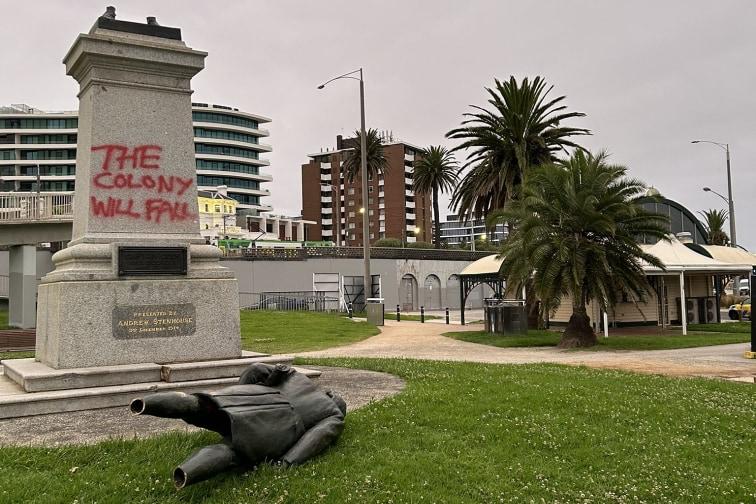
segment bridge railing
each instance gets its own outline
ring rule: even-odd
[[[40,193],[8,192],[0,192],[0,222],[6,223],[44,221],[71,221],[73,217],[73,192],[44,192]]]

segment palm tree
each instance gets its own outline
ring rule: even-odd
[[[728,236],[724,231],[724,224],[728,217],[728,212],[722,209],[710,209],[699,213],[704,217],[704,222],[703,224],[707,233],[709,243],[713,245],[729,245],[730,240]]]
[[[387,171],[388,167],[388,161],[384,155],[382,139],[376,129],[367,129],[366,135],[367,169],[369,178],[374,177]],[[345,177],[350,183],[361,176],[361,130],[355,131],[355,137],[347,141],[351,145],[352,149],[348,152],[344,160],[343,165],[345,173]]]
[[[413,188],[416,193],[425,193],[432,192],[434,227],[434,244],[437,249],[441,249],[440,228],[439,192],[447,192],[453,190],[458,182],[458,166],[453,154],[446,148],[442,146],[432,146],[422,151],[421,156],[414,166],[413,179]]]
[[[446,137],[464,141],[453,150],[468,149],[469,154],[462,169],[471,168],[452,195],[452,206],[457,208],[460,215],[482,218],[490,211],[501,208],[516,192],[530,168],[555,161],[557,153],[568,148],[580,148],[569,137],[591,134],[588,129],[561,126],[561,122],[586,115],[579,112],[568,112],[562,102],[565,97],[547,98],[552,88],[539,75],[531,81],[525,77],[519,84],[513,75],[508,81],[495,80],[495,89],[486,88],[492,110],[477,106],[472,106],[477,112],[466,114],[461,126],[448,132]]]
[[[642,235],[666,240],[666,217],[645,211],[638,201],[645,196],[646,187],[639,180],[626,178],[626,167],[607,163],[607,153],[601,152],[595,155],[578,150],[569,158],[535,170],[526,176],[521,198],[509,202],[498,217],[515,224],[501,251],[504,257],[501,272],[511,286],[519,289],[531,281],[535,293],[549,310],[555,309],[565,295],[572,298],[572,314],[560,342],[560,347],[591,346],[597,342],[585,306],[593,299],[606,311],[617,302],[624,292],[637,301],[644,300],[651,287],[643,271],[641,261],[663,269],[663,265],[655,256],[645,253],[635,238]]]

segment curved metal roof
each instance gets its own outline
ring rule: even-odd
[[[495,253],[477,260],[465,267],[460,274],[460,276],[487,275],[498,275],[502,263],[504,258]]]

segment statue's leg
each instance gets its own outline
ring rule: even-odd
[[[220,411],[208,400],[193,394],[188,394],[181,392],[160,392],[148,395],[143,398],[135,399],[130,403],[130,410],[137,415],[148,415],[166,418],[174,418],[181,419],[190,424],[217,432],[226,437],[230,434],[230,422],[227,416]]]
[[[139,415],[143,414],[167,418],[177,418],[184,419],[196,416],[200,411],[200,403],[196,396],[187,394],[182,392],[160,392],[148,395],[143,398],[134,399],[130,404],[130,409],[132,413]]]
[[[239,464],[239,460],[232,448],[226,444],[215,444],[202,448],[195,452],[178,467],[174,470],[173,477],[175,486],[180,489],[184,487],[207,479],[233,467]]]

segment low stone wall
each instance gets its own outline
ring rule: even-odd
[[[304,247],[302,248],[261,248],[239,249],[238,253],[231,252],[225,259],[264,260],[306,260],[310,258],[363,258],[363,247]],[[474,251],[442,249],[393,248],[371,247],[370,252],[371,258],[382,259],[417,259],[426,260],[473,261],[492,254],[490,251]]]

